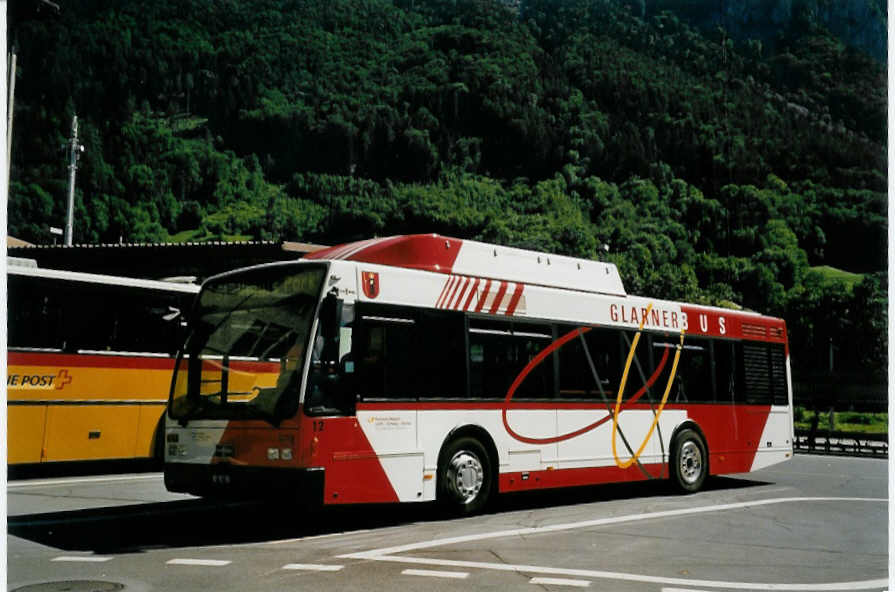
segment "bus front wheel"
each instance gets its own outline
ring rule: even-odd
[[[692,493],[698,491],[703,485],[708,473],[708,456],[706,446],[701,437],[697,432],[691,429],[684,429],[675,436],[670,468],[671,478],[675,486],[684,493]]]
[[[477,513],[485,507],[493,492],[494,471],[492,461],[484,446],[477,439],[470,437],[461,437],[449,443],[442,453],[438,476],[438,499],[450,512],[465,515]]]

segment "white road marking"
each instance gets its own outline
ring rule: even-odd
[[[222,567],[230,564],[231,560],[194,559],[185,558],[181,559],[173,559],[166,562],[167,564],[172,565],[204,566],[215,567]]]
[[[404,575],[409,575],[429,577],[451,578],[456,579],[463,579],[468,578],[469,572],[447,571],[413,569],[406,569],[401,572]]]
[[[7,489],[19,489],[31,487],[66,486],[74,484],[89,483],[98,483],[128,481],[161,480],[162,474],[155,474],[153,475],[119,476],[111,477],[98,477],[59,479],[36,481],[28,481],[11,483],[7,482]]]
[[[370,532],[371,529],[357,529],[359,530],[336,532],[338,533],[332,533],[287,539],[268,541],[260,544],[264,545],[272,545],[305,541],[322,539],[326,538]]]
[[[113,557],[91,556],[60,556],[52,559],[51,561],[58,562],[105,562],[113,559]]]
[[[323,564],[303,564],[293,563],[282,566],[282,569],[291,570],[297,570],[320,571],[333,572],[342,570],[344,567],[343,565]]]
[[[588,587],[592,583],[588,580],[579,580],[543,577],[534,577],[528,582],[531,584],[582,587]]]
[[[502,571],[583,577],[598,579],[613,579],[625,581],[682,586],[694,585],[713,588],[726,588],[752,591],[825,592],[833,592],[866,590],[885,586],[889,580],[883,579],[849,582],[806,584],[750,583],[703,580],[689,580],[681,578],[668,578],[616,572],[576,569],[553,568],[541,566],[434,559],[430,558],[402,556],[380,556],[371,560],[459,568],[486,569]]]
[[[778,498],[682,509],[627,515],[570,523],[566,523],[537,527],[528,527],[452,537],[377,549],[350,554],[340,555],[339,558],[365,559],[374,559],[383,556],[447,545],[514,536],[523,536],[631,522],[687,515],[793,502],[845,501],[854,502],[862,501],[869,502],[889,502],[886,498],[817,497],[809,498],[794,498]]]
[[[447,567],[485,569],[552,575],[558,575],[640,582],[678,586],[695,586],[744,590],[809,591],[820,592],[864,590],[887,585],[888,579],[881,579],[847,582],[799,584],[767,583],[752,583],[660,577],[609,571],[556,568],[541,566],[449,560],[394,555],[397,553],[503,537],[533,535],[630,522],[785,503],[825,502],[836,501],[859,502],[889,502],[886,498],[813,497],[793,497],[760,500],[621,516],[538,527],[532,527],[451,537],[342,555],[338,558],[364,559],[423,565],[434,565]]]

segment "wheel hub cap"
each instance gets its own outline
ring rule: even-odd
[[[476,455],[468,451],[459,451],[451,460],[449,464],[449,483],[457,497],[462,503],[467,503],[473,500],[480,491],[484,481],[484,471],[480,460]]]
[[[698,446],[692,441],[686,441],[681,448],[680,461],[680,474],[684,481],[689,484],[695,483],[700,477],[702,472],[702,453]]]

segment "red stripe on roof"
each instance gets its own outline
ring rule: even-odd
[[[456,299],[450,307],[455,310],[459,308],[459,305],[463,298],[470,283],[471,279],[467,277],[464,282],[462,288],[458,294]]]
[[[480,282],[480,278],[476,278],[471,288],[468,296],[463,306],[463,310],[466,311],[468,310],[472,300],[476,293],[476,291]]]
[[[446,281],[443,289],[435,305],[436,308],[441,308],[441,307],[450,287],[452,282],[454,281],[454,277],[449,277]]]
[[[346,244],[316,251],[305,256],[306,259],[329,260],[340,258],[346,260],[386,265],[450,274],[463,241],[459,239],[444,237],[432,234],[398,236]]]
[[[524,284],[518,283],[512,296],[509,304],[506,311],[506,315],[513,315],[515,311],[523,293],[524,289]]]
[[[449,308],[450,304],[453,300],[463,278],[458,276],[455,280],[449,295],[445,302],[443,304],[443,308]]]
[[[503,298],[506,293],[508,287],[508,283],[504,281],[501,281],[499,289],[497,293],[488,314],[495,314],[497,311]]]
[[[483,308],[490,290],[491,284],[492,283],[490,279],[486,279],[486,282],[478,301],[474,312],[479,313]]]

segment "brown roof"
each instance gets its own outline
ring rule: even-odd
[[[28,242],[8,235],[7,240],[8,247],[19,247],[34,246]]]

